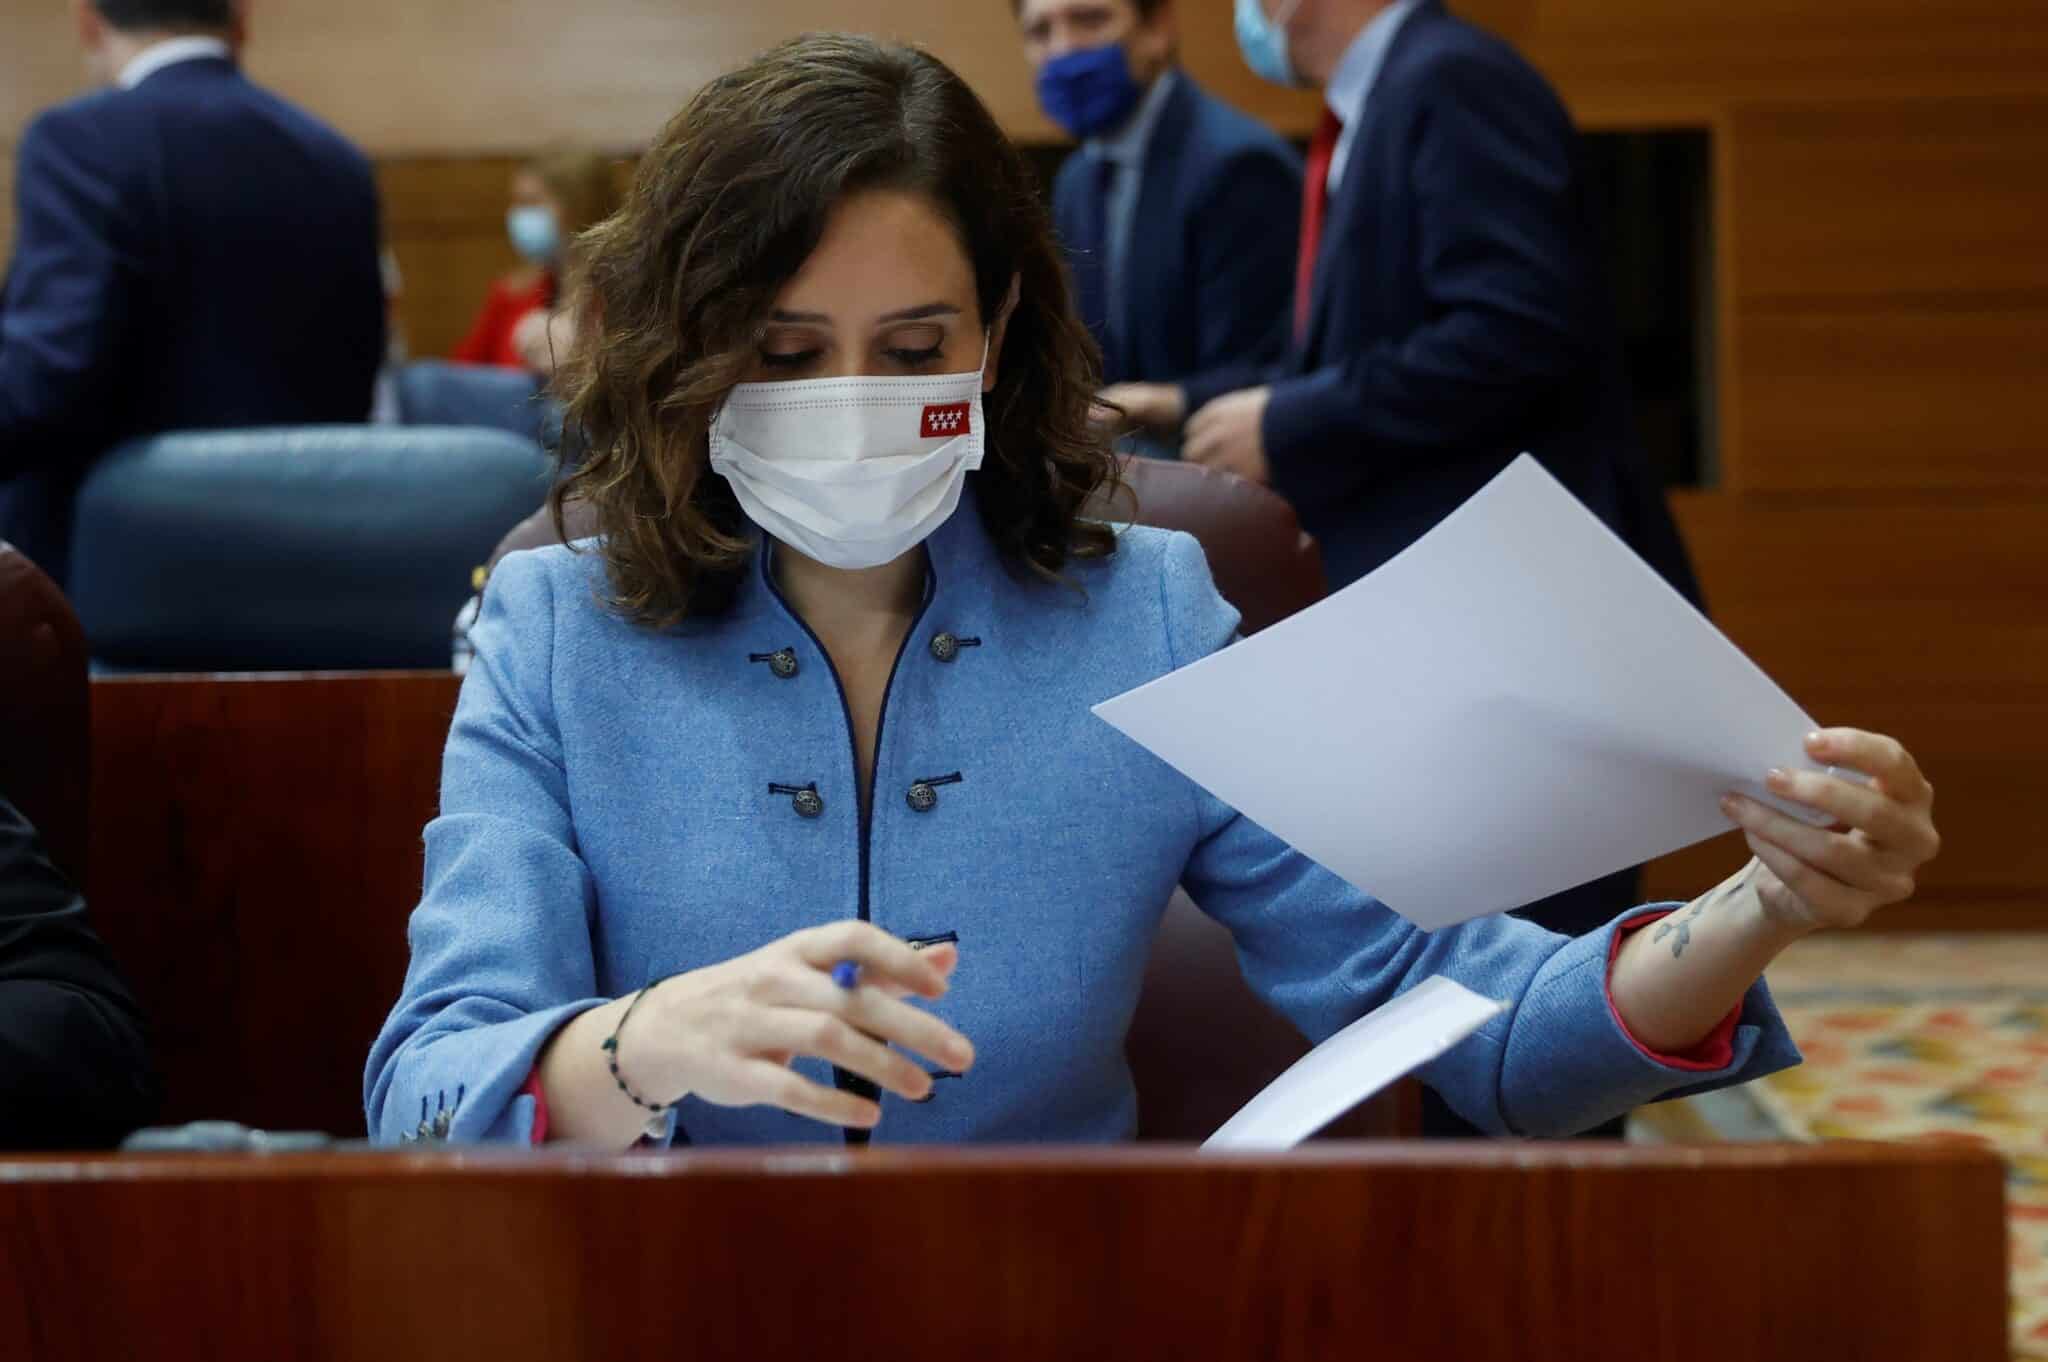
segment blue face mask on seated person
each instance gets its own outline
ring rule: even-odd
[[[1039,104],[1048,117],[1077,139],[1091,138],[1114,129],[1127,118],[1140,99],[1141,91],[1132,75],[1123,46],[1113,43],[1104,46],[1080,50],[1049,60],[1038,72],[1035,85]]]
[[[1301,82],[1293,67],[1283,27],[1299,6],[1299,0],[1283,0],[1282,12],[1276,17],[1267,17],[1262,0],[1235,0],[1235,32],[1242,56],[1251,70],[1265,80],[1282,86],[1298,86]]]
[[[508,236],[516,251],[532,264],[544,266],[554,262],[560,246],[559,228],[553,209],[542,205],[526,205],[510,208],[507,218]]]

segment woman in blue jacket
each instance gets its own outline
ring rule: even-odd
[[[1487,1129],[1568,1134],[1659,1096],[1752,1079],[1798,1059],[1758,976],[1789,941],[1903,898],[1935,844],[1928,786],[1896,742],[1846,729],[1815,736],[1813,756],[1874,775],[1869,789],[1807,772],[1772,778],[1775,789],[1835,815],[1832,832],[1732,799],[1756,859],[1691,905],[1641,909],[1580,940],[1500,917],[1426,935],[1283,844],[1093,717],[1089,706],[1228,645],[1237,626],[1192,538],[1081,518],[1114,467],[1091,415],[1095,365],[1027,171],[967,86],[930,56],[848,37],[796,41],[705,87],[644,159],[627,206],[587,241],[594,329],[567,390],[591,452],[558,494],[587,501],[602,530],[592,543],[509,556],[490,581],[449,746],[405,987],[366,1068],[367,1116],[376,1139],[760,1142],[1122,1139],[1136,1122],[1123,1042],[1156,923],[1176,884],[1233,931],[1249,981],[1316,1040],[1434,973],[1515,1005],[1422,1074],[1457,1110]]]

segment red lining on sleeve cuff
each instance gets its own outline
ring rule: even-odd
[[[1626,939],[1633,934],[1660,921],[1674,910],[1666,910],[1645,914],[1618,926],[1613,933],[1607,963],[1606,1000],[1612,1017],[1625,1036],[1646,1056],[1664,1065],[1684,1071],[1702,1072],[1726,1069],[1733,1062],[1733,1037],[1743,1009],[1739,1003],[1697,1044],[1678,1054],[1666,1054],[1649,1048],[1631,1032],[1614,1004],[1611,989],[1611,978],[1614,961]]]
[[[519,1093],[533,1097],[535,1104],[535,1111],[530,1142],[533,1147],[540,1147],[546,1142],[549,1126],[549,1109],[537,1066],[530,1074]]]

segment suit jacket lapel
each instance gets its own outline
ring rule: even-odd
[[[1191,263],[1182,260],[1178,251],[1154,249],[1149,238],[1164,230],[1172,230],[1189,207],[1179,202],[1178,191],[1182,165],[1201,91],[1184,71],[1178,72],[1157,117],[1144,151],[1140,188],[1131,225],[1132,239],[1126,244],[1125,273],[1120,297],[1110,299],[1112,344],[1117,347],[1118,372],[1127,375],[1150,371],[1142,361],[1155,358],[1139,354],[1138,330],[1153,334],[1155,329],[1139,327],[1138,317],[1164,315],[1173,292],[1187,285],[1182,275]],[[1172,367],[1161,356],[1153,367],[1162,370]]]
[[[1351,221],[1363,212],[1364,185],[1378,168],[1367,165],[1359,154],[1365,144],[1355,142],[1343,177],[1327,209],[1311,285],[1309,322],[1303,345],[1304,358],[1319,355],[1333,306],[1334,283],[1347,239],[1355,234]],[[1353,274],[1366,268],[1363,260],[1344,260],[1342,269]]]
[[[1381,181],[1389,167],[1373,163],[1365,154],[1371,143],[1371,123],[1384,115],[1380,98],[1391,76],[1420,28],[1445,14],[1441,0],[1424,0],[1399,28],[1391,42],[1361,116],[1362,124],[1352,142],[1342,178],[1328,208],[1312,284],[1310,318],[1302,351],[1304,358],[1318,356],[1329,324],[1332,301],[1331,275],[1346,235],[1364,230],[1369,203],[1389,191]],[[1363,272],[1367,266],[1364,260],[1345,261],[1347,268]],[[1362,239],[1359,243],[1368,253],[1373,243]]]
[[[1107,300],[1103,274],[1106,268],[1106,243],[1100,239],[1104,213],[1100,166],[1091,152],[1084,148],[1074,150],[1072,168],[1078,173],[1079,191],[1066,205],[1059,224],[1073,278],[1076,307],[1084,323],[1106,348],[1106,328],[1101,310]]]

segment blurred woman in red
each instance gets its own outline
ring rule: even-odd
[[[617,186],[612,160],[594,152],[573,150],[547,154],[527,164],[514,176],[506,230],[525,265],[495,281],[468,335],[451,355],[456,362],[552,372],[554,358],[550,353],[550,324],[566,311],[566,280],[573,271],[573,242],[584,230],[611,215],[618,203]]]

